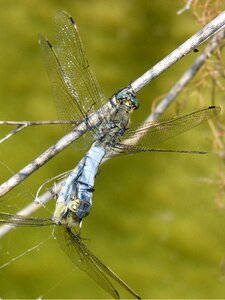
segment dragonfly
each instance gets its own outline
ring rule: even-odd
[[[91,252],[83,242],[81,237],[79,233],[77,233],[75,227],[71,228],[65,225],[61,225],[57,224],[53,218],[48,218],[26,217],[20,215],[16,215],[0,212],[0,225],[7,224],[14,226],[48,226],[55,225],[54,234],[59,244],[62,249],[77,267],[81,270],[85,272],[103,289],[111,296],[116,299],[120,299],[120,294],[111,281],[113,280],[115,282],[129,293],[129,295],[137,299],[141,299],[139,295],[128,286],[123,280],[98,258]]]
[[[91,145],[88,151],[67,177],[58,195],[54,215],[55,222],[59,224],[65,224],[69,227],[82,223],[83,218],[89,214],[92,206],[92,199],[95,179],[103,159],[116,155],[157,151],[162,152],[205,153],[198,151],[172,150],[151,148],[156,144],[182,133],[218,115],[220,111],[219,107],[213,106],[161,122],[146,122],[135,127],[129,127],[130,116],[139,106],[139,102],[131,86],[122,89],[111,96],[107,102],[94,75],[91,71],[75,21],[70,15],[63,11],[59,11],[55,18],[56,37],[54,46],[43,36],[39,36],[39,43],[51,83],[59,118],[62,120],[66,119],[86,123],[87,131],[84,137],[87,145]]]

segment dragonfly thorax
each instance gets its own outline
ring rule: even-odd
[[[116,143],[117,139],[119,139],[123,135],[125,131],[128,126],[130,119],[130,112],[126,110],[122,109],[118,109],[116,113],[112,116],[110,121],[107,125],[103,124],[104,125],[100,127],[98,132],[96,136],[96,140],[95,144],[98,146],[102,146],[106,148],[110,147]]]

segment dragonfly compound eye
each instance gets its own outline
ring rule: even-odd
[[[124,105],[129,108],[133,110],[137,109],[139,106],[139,101],[131,91],[127,89],[126,89],[121,90],[121,91],[114,95],[116,100],[117,104],[122,105]]]
[[[135,96],[131,96],[130,100],[131,98],[132,107],[135,111],[136,108],[137,110],[140,104],[139,101]]]

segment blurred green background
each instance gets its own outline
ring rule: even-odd
[[[218,207],[214,200],[219,186],[205,184],[200,178],[215,179],[221,162],[216,155],[190,155],[150,153],[112,159],[103,165],[97,178],[93,200],[94,204],[90,216],[83,222],[83,235],[89,248],[144,298],[225,298],[225,225],[224,210]],[[143,73],[199,29],[189,11],[179,16],[175,13],[183,6],[183,1],[125,0],[66,1],[0,0],[0,120],[45,120],[57,118],[49,81],[41,57],[36,37],[40,31],[54,43],[54,15],[59,8],[65,10],[73,16],[77,23],[90,64],[99,81],[104,93],[108,97]],[[104,298],[109,297],[87,275],[76,268],[59,248],[53,237],[32,251],[28,250],[51,237],[52,228],[20,228],[14,230],[0,241],[0,266],[23,253],[24,255],[0,270],[0,298]],[[63,130],[59,127],[50,126],[43,128],[30,128],[7,141],[0,146],[0,169],[2,182],[45,150],[63,135]],[[1,199],[0,211],[15,212],[33,200],[38,187],[46,180],[71,168],[80,160],[85,151],[78,151],[74,144],[60,154],[12,191]],[[141,101],[140,109],[133,115],[133,124],[142,121],[151,111],[152,100],[166,93],[199,54],[191,53],[141,91],[138,96]],[[211,150],[212,137],[209,128],[206,124],[169,142],[167,146],[172,148],[200,150]],[[211,104],[210,88],[205,94],[205,104],[200,104],[194,92],[177,99],[183,108],[182,113],[189,112]],[[51,216],[54,209],[54,200],[36,214],[38,216]],[[175,103],[164,116],[173,116],[178,108]],[[222,97],[218,93],[217,102],[222,105]],[[9,129],[1,127],[1,136]],[[128,297],[122,290],[121,296]]]

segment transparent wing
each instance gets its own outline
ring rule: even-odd
[[[82,242],[80,236],[74,233],[70,229],[63,226],[57,226],[56,231],[56,236],[59,243],[62,249],[68,256],[78,268],[85,272],[103,288],[107,292],[114,298],[119,299],[120,297],[118,292],[112,284],[109,279],[109,278],[113,279],[130,293],[133,297],[140,299],[140,297],[123,281],[111,270],[98,259],[94,254],[90,252],[87,248]]]
[[[83,117],[80,108],[77,104],[69,90],[65,80],[61,66],[56,54],[52,46],[49,41],[40,35],[39,38],[39,43],[41,50],[45,63],[52,86],[53,95],[56,102],[57,110],[60,120],[75,120],[80,121]]]
[[[154,149],[150,148],[154,145],[176,136],[180,134],[197,126],[203,122],[212,118],[218,115],[220,111],[220,107],[215,107],[213,106],[208,108],[199,110],[188,114],[161,122],[146,122],[139,126],[132,128],[128,129],[123,136],[121,142],[116,143],[114,147],[113,146],[113,151],[118,153],[129,152],[154,151],[172,152],[172,150],[166,150]],[[191,153],[195,153],[195,151],[191,151]],[[183,152],[189,152],[187,151],[180,151]],[[180,152],[175,150],[174,152]]]
[[[80,37],[75,23],[71,16],[69,16],[65,11],[59,11],[56,16],[55,20],[56,26],[56,53],[62,69],[64,79],[71,95],[73,101],[79,109],[82,118],[84,117],[100,108],[105,103],[105,99],[102,93],[101,93],[99,85],[94,75],[90,69]],[[61,103],[62,99],[57,99]]]
[[[53,225],[54,223],[52,219],[50,218],[43,218],[27,217],[23,217],[25,216],[11,214],[5,213],[0,212],[0,224],[6,224],[20,226],[44,226]]]
[[[94,75],[90,69],[77,28],[73,19],[65,12],[59,11],[56,16],[55,20],[56,26],[56,40],[55,49],[48,40],[41,36],[40,35],[39,42],[41,50],[51,82],[58,115],[60,120],[74,120],[79,121],[85,118],[90,114],[98,109],[105,103],[105,99],[102,93],[101,93],[99,85]]]

